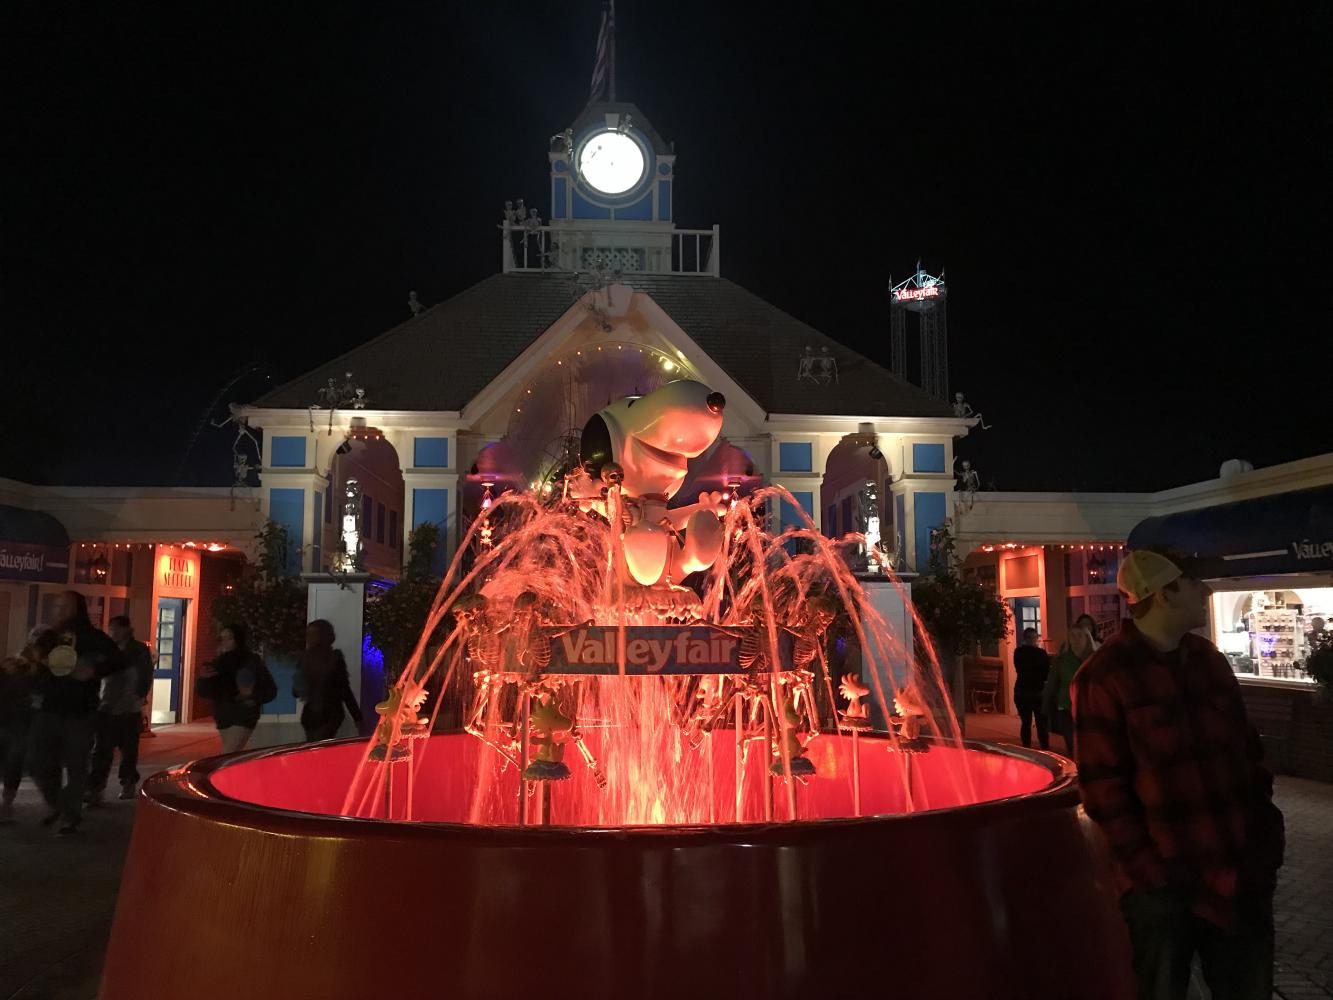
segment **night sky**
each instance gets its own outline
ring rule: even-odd
[[[994,426],[959,446],[996,489],[1158,489],[1211,477],[1230,456],[1266,465],[1333,450],[1329,410],[1333,11],[1328,4],[898,3],[870,22],[847,4],[618,3],[618,96],[636,103],[677,150],[677,224],[722,227],[724,275],[887,366],[889,276],[947,268],[952,381]],[[571,123],[585,104],[600,11],[596,1],[437,3],[8,4],[2,21],[5,136],[0,314],[9,427],[0,446],[0,475],[46,483],[163,485],[228,482],[230,433],[197,429],[207,415],[286,380],[404,320],[409,288],[433,304],[500,269],[496,225],[504,199],[522,196],[548,214],[547,138]]]

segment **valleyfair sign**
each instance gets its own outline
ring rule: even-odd
[[[0,579],[34,582],[66,583],[68,579],[69,571],[68,548],[9,542],[0,542]]]
[[[624,670],[627,675],[715,674],[741,672],[739,661],[740,638],[708,626],[675,627],[671,626],[626,626],[624,630]],[[591,626],[576,629],[554,638],[550,665],[547,672],[565,674],[618,674],[621,629],[615,626]]]
[[[893,293],[894,299],[899,302],[929,299],[939,297],[941,285],[930,285],[924,287],[895,289]]]

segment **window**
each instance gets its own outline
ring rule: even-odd
[[[1321,649],[1333,647],[1333,630],[1328,626],[1333,619],[1333,588],[1301,588],[1258,591],[1219,591],[1211,595],[1213,638],[1238,675],[1305,683],[1314,682],[1305,666],[1310,656]]]
[[[376,507],[375,541],[380,544],[384,544],[385,538],[386,516],[386,508],[382,503],[378,503]]]
[[[1012,598],[1009,602],[1014,621],[1014,633],[1016,641],[1021,643],[1024,631],[1029,628],[1035,629],[1039,638],[1043,638],[1040,608],[1040,599],[1034,597]]]
[[[395,510],[389,511],[389,536],[388,543],[391,549],[397,550],[400,547],[401,535],[399,524],[399,513]]]
[[[810,442],[781,442],[779,446],[779,470],[785,472],[811,472],[813,467],[812,446]]]
[[[912,449],[913,461],[913,470],[917,473],[945,473],[945,448],[944,444],[926,443],[913,443]]]
[[[1067,583],[1069,587],[1115,585],[1121,557],[1121,553],[1113,547],[1105,549],[1072,550],[1066,553],[1064,557]]]
[[[362,493],[359,530],[365,542],[370,541],[373,533],[375,502],[371,495]]]

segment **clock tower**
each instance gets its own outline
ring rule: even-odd
[[[556,261],[563,270],[586,270],[595,263],[626,272],[671,273],[673,268],[673,199],[675,155],[636,106],[625,102],[593,102],[570,128],[553,138],[549,154],[551,194],[550,233]]]

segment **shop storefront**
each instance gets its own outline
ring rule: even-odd
[[[1221,563],[1230,571],[1208,582],[1212,588],[1210,637],[1226,655],[1242,687],[1252,720],[1258,726],[1274,767],[1299,775],[1333,781],[1333,706],[1315,697],[1316,685],[1306,668],[1310,654],[1333,637],[1333,484],[1149,518],[1135,528],[1128,541],[1132,549],[1161,543]]]

